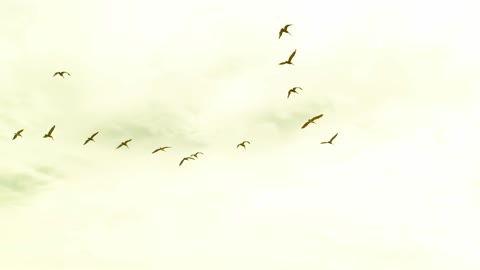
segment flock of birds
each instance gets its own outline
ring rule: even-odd
[[[323,114],[320,114],[309,119],[301,126],[301,130],[305,128],[311,123],[316,124],[315,121],[323,116]],[[199,154],[204,154],[201,152],[197,152],[189,156],[183,157],[179,164],[180,167],[185,161],[197,159]],[[296,48],[291,54],[287,60],[279,63],[279,65],[286,65],[284,64],[294,65],[292,61],[296,53]],[[291,35],[287,29],[293,24],[288,24],[281,28],[279,34],[279,40],[283,34],[287,34]],[[43,135],[43,138],[50,138],[54,140],[52,134],[55,129],[55,125],[50,128],[50,129],[47,133]],[[83,144],[84,146],[91,141],[95,142],[94,138],[99,132],[97,131],[87,138]],[[288,90],[287,99],[289,98],[292,93],[298,94],[297,89],[304,90],[300,87],[294,87]],[[132,139],[128,139],[120,143],[115,149],[118,149],[124,146],[128,148],[128,143],[132,141]],[[54,73],[53,77],[58,75],[65,79],[64,74],[70,76],[70,73],[66,71],[59,71]],[[18,137],[22,137],[22,133],[25,129],[21,129],[14,133],[13,140],[17,139]],[[164,146],[156,149],[151,153],[154,154],[160,151],[164,151],[167,149],[172,147],[168,146]],[[248,141],[244,141],[239,143],[236,148],[238,148],[241,146],[246,150],[246,145],[251,143]],[[333,140],[337,137],[338,133],[337,133],[328,141],[321,142],[321,144],[332,144]]]

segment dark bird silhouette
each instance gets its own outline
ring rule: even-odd
[[[335,138],[337,137],[338,133],[336,133],[330,140],[325,142],[321,142],[321,144],[334,144],[332,143]]]
[[[294,87],[288,91],[287,99],[288,99],[291,93],[295,93],[298,94],[298,92],[296,92],[296,89],[304,90],[300,87]]]
[[[291,62],[296,53],[296,48],[294,51],[290,56],[287,61],[285,61],[278,64],[281,65],[288,64],[295,65]]]
[[[20,130],[15,133],[14,132],[14,136],[12,140],[15,140],[18,136],[22,137],[21,133],[25,130],[23,129]]]
[[[239,148],[237,147],[242,146],[245,150],[246,148],[245,143],[251,144],[250,143],[249,141],[243,141],[242,143],[238,144],[236,148]]]
[[[324,114],[319,114],[321,115],[318,115],[310,119],[308,119],[308,121],[301,127],[302,129],[309,125],[311,123],[317,124],[314,121],[317,119],[321,118],[323,115]]]
[[[49,131],[48,133],[43,136],[43,138],[48,138],[49,136],[52,140],[54,139],[52,135],[53,132],[55,128],[55,124]]]
[[[117,149],[121,147],[124,146],[126,146],[128,148],[129,148],[127,144],[128,143],[133,139],[131,139],[121,142],[121,144],[117,146],[116,150]]]
[[[55,72],[53,76],[54,78],[56,75],[60,75],[63,79],[64,78],[64,74],[66,74],[70,76],[70,74],[66,71],[62,71],[60,72]]]
[[[291,35],[288,31],[288,27],[292,25],[293,24],[288,24],[284,26],[279,32],[279,39],[280,39],[283,33],[287,33],[287,34]]]
[[[170,148],[172,148],[167,146],[165,147],[160,147],[154,150],[152,153],[153,154],[159,151],[165,151],[165,149]]]
[[[94,137],[99,133],[97,130],[97,132],[93,134],[88,138],[87,139],[84,143],[83,145],[85,145],[90,141],[96,142],[94,141]]]
[[[180,166],[184,163],[182,162],[189,160],[189,159],[194,160],[194,157],[193,159],[190,155],[189,157],[184,157],[181,161],[179,165]]]
[[[193,157],[198,158],[198,154],[202,154],[203,156],[203,153],[201,152],[196,152],[195,154],[191,154],[190,157]]]

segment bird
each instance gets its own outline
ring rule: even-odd
[[[121,142],[121,144],[117,146],[116,150],[117,149],[121,147],[124,146],[126,146],[128,148],[129,148],[127,144],[127,143],[131,141],[133,139],[131,139]]]
[[[319,114],[321,115],[318,115],[310,119],[308,119],[308,121],[301,127],[302,129],[309,125],[311,123],[317,124],[314,121],[317,119],[321,118],[323,115],[324,114]]]
[[[55,124],[49,131],[48,133],[43,136],[43,138],[45,138],[49,137],[53,140],[54,139],[52,135],[53,132],[55,128]]]
[[[281,65],[288,64],[295,65],[291,62],[296,53],[296,48],[294,51],[290,56],[288,60],[280,63],[278,64]]]
[[[66,71],[63,71],[59,72],[55,72],[53,76],[54,78],[56,75],[60,75],[63,79],[64,78],[64,74],[66,74],[70,76],[70,75],[71,74]]]
[[[159,151],[165,151],[165,149],[170,148],[172,148],[167,146],[165,147],[160,147],[154,150],[152,153],[153,154]]]
[[[293,24],[288,24],[286,25],[282,28],[281,29],[279,33],[279,39],[280,39],[283,33],[288,33],[286,34],[292,35],[288,32],[287,28]]]
[[[243,146],[244,149],[246,149],[245,143],[251,144],[250,143],[249,141],[243,141],[242,143],[238,144],[236,148],[240,147],[238,146]]]
[[[334,144],[332,143],[335,138],[337,137],[338,133],[336,133],[330,140],[325,142],[321,142],[321,144]]]
[[[25,130],[23,129],[20,130],[15,133],[14,132],[14,136],[12,140],[15,140],[18,136],[22,137],[21,133]]]
[[[189,160],[189,159],[193,160],[195,159],[190,156],[186,157],[184,157],[181,161],[179,165],[180,167],[184,161]]]
[[[203,156],[203,153],[201,152],[196,152],[195,154],[191,154],[190,157],[193,157],[198,158],[198,154],[202,154]]]
[[[83,145],[85,145],[90,141],[96,142],[94,141],[94,137],[99,133],[98,131],[93,134],[88,138],[87,139],[84,143]]]
[[[298,93],[297,91],[296,93],[296,89],[304,90],[300,87],[294,87],[288,91],[287,100],[292,92],[295,93],[299,94]]]

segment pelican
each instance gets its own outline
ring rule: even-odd
[[[202,154],[203,156],[203,153],[201,152],[196,152],[195,154],[191,154],[190,157],[193,157],[198,158],[198,154]]]
[[[292,35],[288,32],[287,28],[293,24],[288,24],[286,25],[280,30],[279,35],[279,39],[280,39],[283,33],[288,33],[286,34]]]
[[[123,142],[121,142],[121,144],[117,146],[116,150],[117,149],[121,147],[124,146],[126,146],[128,148],[129,148],[127,144],[127,143],[131,141],[133,139],[128,139],[130,140],[127,140]]]
[[[288,64],[295,65],[291,62],[296,53],[296,48],[294,51],[290,56],[288,60],[280,63],[278,64],[281,65]]]
[[[18,136],[22,137],[21,133],[25,130],[23,129],[20,130],[15,133],[14,132],[14,136],[12,140],[15,140]]]
[[[244,149],[246,149],[245,143],[251,144],[250,143],[249,141],[243,141],[242,143],[238,144],[236,148],[240,147],[238,146],[243,146]]]
[[[85,145],[90,141],[96,142],[94,141],[94,137],[99,133],[98,131],[93,134],[88,138],[87,139],[84,143],[83,145]]]
[[[66,74],[70,76],[70,74],[66,71],[62,71],[60,72],[55,72],[53,76],[54,78],[56,75],[60,75],[63,79],[64,78],[64,74]]]
[[[172,148],[167,146],[165,147],[160,147],[154,150],[152,153],[153,154],[159,151],[165,151],[165,149],[170,148]]]
[[[319,114],[321,115],[318,115],[310,119],[308,119],[308,121],[301,127],[302,129],[309,125],[311,123],[317,124],[314,121],[317,119],[321,118],[323,115],[324,114]]]
[[[184,157],[181,161],[179,165],[180,167],[184,161],[189,160],[189,159],[194,160],[194,157],[193,159],[190,155],[189,157]]]
[[[291,93],[295,93],[298,94],[298,92],[296,92],[296,89],[304,90],[300,87],[294,87],[288,91],[287,99],[288,99]]]
[[[43,136],[43,138],[47,138],[50,137],[53,141],[54,137],[53,139],[52,134],[55,128],[55,124],[49,131],[48,133]]]
[[[330,140],[325,142],[321,142],[321,144],[333,144],[332,141],[337,137],[338,133],[336,133]]]

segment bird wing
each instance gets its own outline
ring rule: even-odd
[[[292,24],[288,24],[286,25],[285,25],[283,29],[285,29],[285,31],[287,31],[289,26],[293,25]]]
[[[51,135],[55,128],[55,125],[49,130],[48,135]]]
[[[248,141],[244,141],[244,143],[246,143],[250,144],[250,142]]]
[[[337,137],[338,133],[337,133],[330,139],[330,143],[331,142]]]
[[[291,61],[295,55],[296,53],[296,48],[294,51],[290,56],[288,60],[288,62],[292,62]]]
[[[281,38],[282,34],[284,31],[283,27],[279,32],[279,40]]]
[[[330,142],[328,142],[321,142],[321,144],[326,144]]]
[[[312,121],[320,118],[324,115],[323,114],[319,114],[321,115],[318,115],[312,118]]]
[[[89,142],[90,138],[88,138],[84,143],[83,145],[85,145]]]
[[[238,144],[236,148],[237,148],[243,144]]]
[[[183,165],[182,164],[186,159],[187,158],[183,158],[180,163],[179,166]]]
[[[303,90],[301,87],[294,87],[294,89],[298,89]]]
[[[60,75],[60,72],[55,72],[53,76],[51,77],[57,76],[55,75]]]
[[[165,149],[172,148],[168,146],[167,146],[162,148]]]
[[[125,141],[125,144],[133,140],[131,139],[129,139]]]
[[[304,128],[309,125],[310,121],[307,121],[301,128],[303,129]]]
[[[65,71],[62,73],[65,73],[70,76],[70,73]]]
[[[22,129],[17,132],[19,134],[20,134],[25,130],[23,129]]]
[[[13,140],[17,137],[17,133],[15,133],[12,139]]]
[[[161,149],[159,148],[155,150],[151,153],[153,154],[159,151]]]
[[[283,62],[279,63],[279,65],[283,65],[288,63],[286,62]]]
[[[95,132],[95,133],[91,135],[92,140],[99,132]]]
[[[287,97],[288,99],[290,95],[293,91],[293,90],[289,90],[288,93]]]
[[[122,143],[118,145],[116,149],[120,148],[123,144],[124,143]]]

